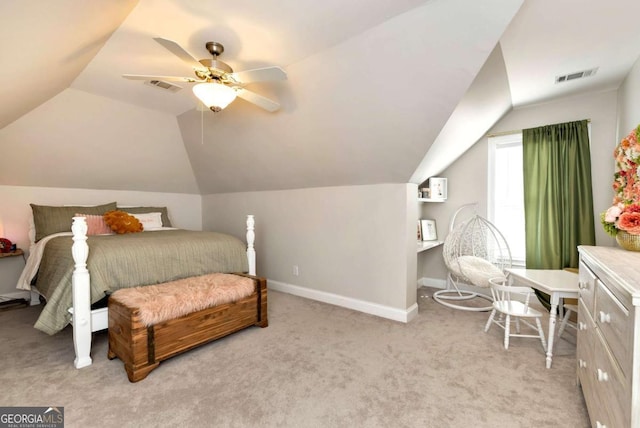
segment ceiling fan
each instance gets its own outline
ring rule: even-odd
[[[135,80],[159,80],[198,84],[193,87],[194,94],[211,110],[216,113],[228,106],[237,96],[266,110],[272,112],[278,110],[280,106],[277,102],[245,89],[245,85],[255,82],[286,80],[287,76],[285,71],[277,66],[234,72],[230,66],[217,59],[224,51],[223,45],[217,42],[206,42],[206,49],[212,54],[212,59],[197,60],[187,51],[174,41],[163,38],[154,38],[154,40],[192,67],[196,77],[160,76],[124,74],[123,78]]]

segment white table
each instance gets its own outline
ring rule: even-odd
[[[560,299],[569,298],[578,298],[579,289],[578,284],[578,274],[562,270],[531,269],[515,268],[509,268],[507,271],[513,280],[550,295],[550,301],[551,305],[550,312],[548,336],[548,342],[546,358],[546,367],[550,369],[552,361],[552,355],[557,315],[557,311]]]

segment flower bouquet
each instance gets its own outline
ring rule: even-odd
[[[616,163],[613,186],[614,193],[613,205],[601,214],[601,221],[605,231],[616,238],[619,244],[625,248],[629,249],[619,241],[638,241],[638,251],[640,251],[640,178],[638,168],[640,161],[640,125],[621,140],[614,151],[614,156]]]

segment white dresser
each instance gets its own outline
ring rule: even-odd
[[[580,288],[577,345],[577,374],[586,402],[592,426],[612,428],[640,427],[640,312],[640,253],[631,252],[617,248],[605,247],[580,246],[579,284]]]

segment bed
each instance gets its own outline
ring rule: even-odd
[[[217,272],[245,272],[255,276],[255,235],[253,214],[246,217],[246,245],[237,238],[222,233],[190,231],[172,228],[164,207],[159,210],[158,220],[169,226],[151,227],[140,233],[102,235],[88,232],[94,218],[115,207],[114,203],[93,207],[48,207],[32,205],[34,226],[30,232],[32,243],[29,259],[18,284],[18,289],[34,289],[48,301],[34,327],[48,334],[54,334],[72,323],[76,358],[74,364],[77,369],[91,364],[90,350],[92,332],[106,329],[108,325],[108,307],[94,307],[110,292],[120,288],[157,284],[183,278]],[[145,210],[130,208],[117,208],[137,212],[138,218],[144,218]],[[69,216],[72,212],[71,232],[69,230]],[[154,208],[146,208],[147,213]]]

